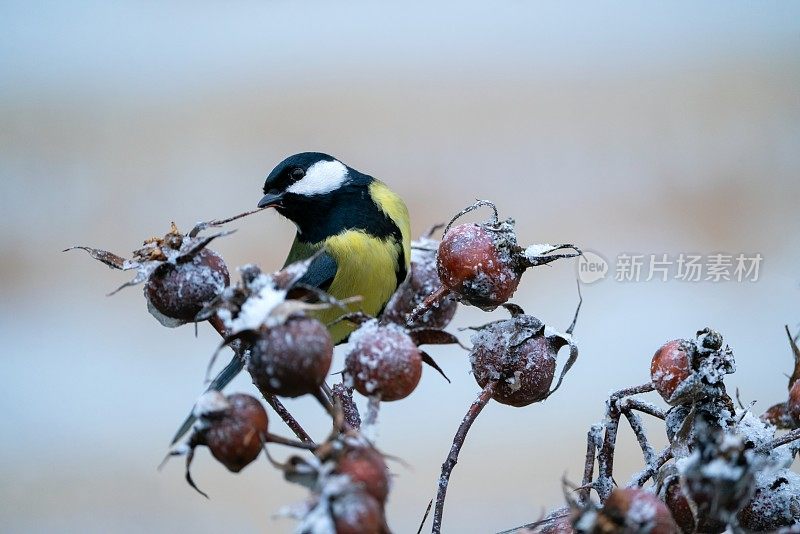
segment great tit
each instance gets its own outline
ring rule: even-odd
[[[316,256],[301,282],[324,290],[339,300],[360,295],[361,300],[350,305],[350,311],[359,310],[374,316],[378,315],[406,276],[410,265],[410,222],[407,208],[403,200],[383,183],[344,164],[330,155],[314,152],[305,152],[288,157],[276,166],[266,178],[263,188],[264,195],[257,205],[262,208],[271,207],[295,224],[297,232],[285,264]],[[346,311],[332,308],[318,313],[317,318],[327,324],[335,344],[345,341],[354,327],[346,322],[331,323]],[[208,389],[220,390],[242,370],[244,363],[237,355],[231,361],[210,384]],[[190,415],[174,439],[173,444],[187,431],[194,420]]]
[[[297,233],[285,264],[318,255],[300,282],[323,289],[338,300],[359,295],[362,300],[350,306],[372,316],[377,315],[406,277],[410,260],[410,225],[408,211],[402,199],[381,182],[346,165],[327,154],[308,152],[294,155],[281,162],[269,175],[264,184],[264,195],[258,207],[272,207],[296,225]],[[346,340],[353,327],[344,321],[328,327],[335,344]],[[317,316],[326,324],[343,314],[342,310],[333,308]]]

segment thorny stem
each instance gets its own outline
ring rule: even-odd
[[[627,419],[633,431],[642,450],[644,459],[646,464],[649,465],[653,462],[655,455],[653,449],[648,440],[640,417],[628,408],[622,412]]]
[[[604,437],[598,455],[598,477],[593,485],[603,503],[608,498],[614,486],[613,475],[613,466],[616,441],[620,418],[622,414],[632,409],[642,408],[645,413],[654,413],[660,415],[657,409],[639,401],[629,403],[634,399],[626,399],[625,403],[620,404],[619,400],[632,395],[649,392],[654,390],[652,383],[648,383],[617,391],[611,395],[608,401]],[[652,449],[648,442],[637,416],[633,421],[626,413],[626,417],[631,423],[632,428],[642,448],[645,458],[652,454]]]
[[[778,438],[776,438],[758,448],[761,451],[769,451],[781,446],[792,442],[793,441],[800,440],[800,428],[791,431]]]
[[[442,469],[438,485],[438,489],[432,529],[432,534],[440,534],[444,506],[447,489],[451,473],[457,462],[459,453],[463,445],[468,432],[474,421],[491,398],[494,392],[496,382],[489,382],[482,390],[477,398],[471,405],[461,423],[455,435],[451,449],[445,461],[442,465]]]
[[[629,486],[641,487],[650,477],[654,476],[663,465],[672,458],[672,451],[671,446],[667,446],[659,455],[655,462],[645,468],[635,479]]]
[[[341,408],[345,423],[355,430],[359,429],[361,425],[361,418],[357,407],[353,399],[353,389],[348,387],[341,383],[333,385],[333,395],[334,403]]]
[[[603,503],[608,498],[613,488],[613,470],[614,454],[620,415],[619,410],[614,402],[609,402],[607,418],[605,425],[605,432],[598,456],[598,476],[594,486]]]
[[[445,297],[450,294],[450,290],[441,285],[439,288],[429,295],[408,314],[406,318],[406,324],[410,326],[432,308],[439,306]]]
[[[602,429],[602,425],[594,425],[587,433],[587,446],[584,471],[581,488],[578,492],[579,500],[580,504],[587,504],[591,488],[592,477],[594,471],[596,450],[599,448],[598,438]]]
[[[277,397],[271,394],[262,395],[267,402],[296,436],[300,440],[307,443],[312,444],[314,443],[310,436],[289,412]]]

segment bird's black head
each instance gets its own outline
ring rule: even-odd
[[[293,221],[304,238],[327,231],[333,231],[333,225],[343,226],[343,218],[349,219],[358,216],[359,204],[369,198],[368,187],[372,178],[350,168],[332,156],[316,152],[306,152],[290,156],[276,166],[264,181],[264,196],[258,204],[259,207],[273,207],[284,216]]]

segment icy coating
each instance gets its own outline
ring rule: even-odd
[[[262,325],[275,326],[281,322],[278,318],[273,316],[276,307],[286,300],[287,290],[275,288],[272,276],[261,273],[247,287],[252,292],[239,309],[237,316],[232,318],[229,310],[224,309],[218,310],[218,314],[228,329],[233,334],[248,330],[258,330]]]
[[[421,357],[416,346],[403,328],[393,323],[382,325],[374,319],[362,324],[349,338],[345,377],[346,385],[354,387],[367,396],[381,394],[381,400],[395,400],[407,396],[415,388],[421,373]]]

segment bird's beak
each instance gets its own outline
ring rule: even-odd
[[[258,208],[275,207],[281,207],[283,203],[281,203],[284,193],[268,193],[260,200],[258,204]]]

